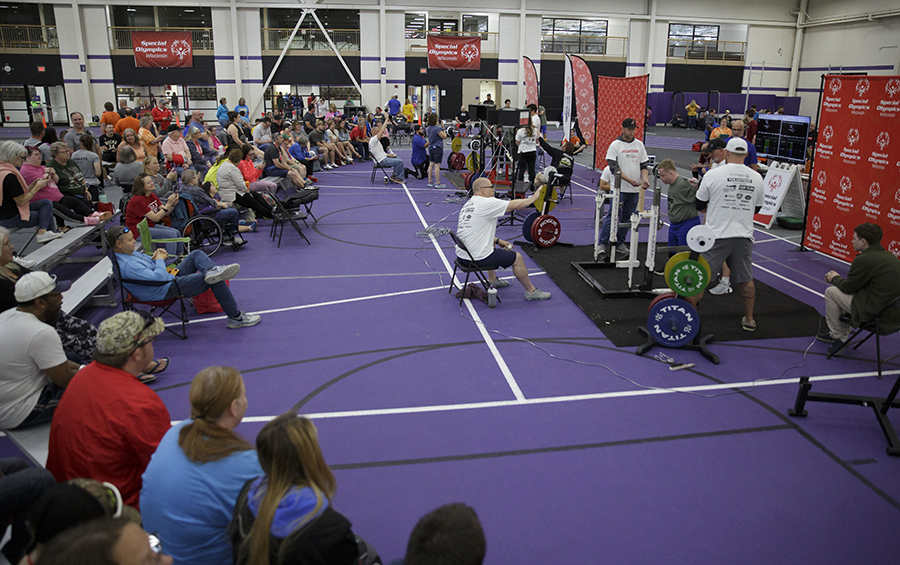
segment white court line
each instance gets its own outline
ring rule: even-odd
[[[574,402],[580,401],[684,393],[688,393],[790,384],[798,385],[799,377],[765,381],[752,381],[683,387],[663,388],[621,391],[613,392],[525,399],[514,401],[496,401],[442,405],[330,412],[302,414],[311,419],[322,419],[444,412],[478,409]],[[819,382],[872,377],[877,375],[877,371],[808,377],[810,382]],[[244,417],[243,422],[267,422],[278,416]],[[883,375],[900,375],[900,370],[884,371]]]
[[[752,263],[753,267],[775,276],[796,286],[820,297],[824,298],[824,294],[814,290],[793,280],[786,277],[771,270],[765,268],[755,263]]]
[[[496,346],[480,317],[471,302],[471,300],[465,299],[464,301],[471,316],[512,391],[517,401],[523,401],[525,398],[512,373]],[[428,236],[441,259],[448,274],[452,275],[453,271],[447,258],[434,236],[430,232]],[[408,198],[424,228],[428,228],[428,224],[425,220],[416,202],[407,188],[405,182],[402,185],[406,191]]]

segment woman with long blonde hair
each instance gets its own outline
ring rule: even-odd
[[[239,496],[231,526],[231,538],[238,565],[285,565],[291,563],[326,563],[333,565],[359,563],[360,553],[349,521],[331,507],[331,500],[336,491],[336,480],[325,462],[319,446],[316,429],[311,420],[289,412],[279,416],[264,426],[256,438],[257,451],[264,475],[248,482]]]
[[[232,551],[227,531],[238,495],[246,481],[262,473],[253,445],[234,431],[243,418],[248,405],[245,386],[239,371],[230,367],[213,366],[201,370],[192,381],[190,390],[191,418],[174,426],[165,434],[144,473],[141,494],[141,512],[144,525],[151,531],[156,532],[166,550],[177,562],[195,565],[223,565],[232,563]]]

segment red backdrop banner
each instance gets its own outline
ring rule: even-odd
[[[575,88],[575,105],[578,124],[587,144],[592,145],[594,141],[595,127],[595,102],[593,78],[586,62],[580,56],[571,56],[572,71]]]
[[[467,37],[429,35],[427,39],[428,55],[428,68],[435,69],[458,69],[480,70],[481,52],[481,36]]]
[[[525,105],[532,104],[538,105],[538,84],[537,75],[533,61],[528,57],[523,56],[523,60],[525,77]]]
[[[637,127],[635,133],[635,138],[643,141],[646,103],[649,74],[626,78],[598,76],[597,97],[595,166],[601,170],[606,167],[606,153],[609,146],[622,132],[622,121],[627,118],[632,118],[636,121]]]
[[[852,261],[856,254],[852,246],[853,229],[863,222],[877,223],[884,231],[882,245],[900,259],[900,76],[825,76],[814,169],[810,184],[809,208],[804,242],[806,246],[847,261]]]
[[[132,42],[136,67],[192,67],[192,40],[190,32],[132,32]]]

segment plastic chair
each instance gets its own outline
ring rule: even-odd
[[[153,255],[153,244],[155,243],[159,244],[174,243],[182,243],[186,245],[185,249],[189,252],[189,248],[190,238],[186,237],[170,238],[152,239],[150,232],[147,218],[143,218],[137,225],[138,230],[142,247],[145,254],[149,255]]]

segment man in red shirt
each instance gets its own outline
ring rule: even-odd
[[[131,312],[122,312],[103,321],[98,330],[95,361],[80,370],[72,379],[55,412],[50,432],[49,455],[46,467],[59,482],[81,477],[113,483],[121,493],[125,504],[138,507],[143,473],[164,434],[170,427],[170,417],[166,407],[156,393],[138,380],[137,376],[153,357],[153,340],[165,329],[162,319]]]
[[[167,99],[162,97],[158,99],[158,104],[151,112],[154,121],[157,125],[157,132],[166,132],[172,120],[173,113],[167,106]]]
[[[367,135],[367,129],[364,122],[352,129],[349,135],[351,143],[356,150],[362,157],[365,161],[371,159],[368,146],[369,138]]]

